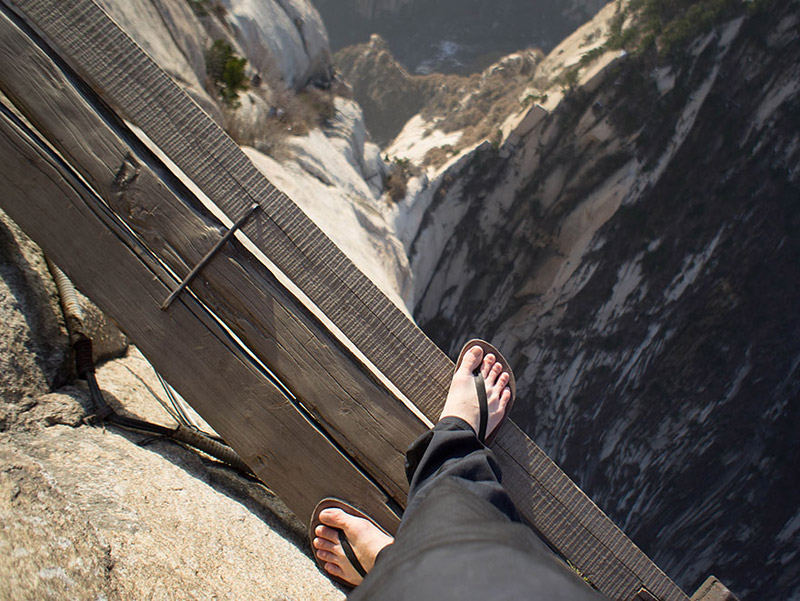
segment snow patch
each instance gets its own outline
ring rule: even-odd
[[[556,387],[553,391],[553,397],[556,401],[556,407],[560,408],[568,396],[571,396],[569,392],[577,386],[580,376],[583,372],[582,368],[585,351],[581,351],[573,360],[565,373],[559,378],[555,382]]]
[[[731,385],[724,399],[723,403],[726,403],[733,399],[738,393],[744,381],[752,369],[752,364],[750,354],[750,349],[749,347],[745,355],[745,364],[738,370],[734,380]]]
[[[663,96],[669,92],[674,88],[676,81],[676,76],[671,66],[665,66],[667,67],[656,68],[654,72],[656,80],[656,84],[660,95]]]
[[[447,133],[437,129],[429,130],[434,124],[424,120],[420,115],[416,115],[409,120],[385,152],[390,158],[394,157],[408,159],[413,163],[418,165],[422,163],[425,156],[431,149],[447,145],[455,145],[460,141],[463,131]]]
[[[762,129],[767,121],[777,110],[781,105],[789,99],[794,97],[800,90],[800,75],[795,74],[795,77],[786,79],[770,91],[759,106],[756,112],[754,124],[754,128],[758,130]]]
[[[617,381],[616,387],[621,387],[631,373],[634,375],[641,372],[644,365],[640,363],[642,356],[645,351],[650,349],[652,343],[661,330],[661,324],[653,324],[649,326],[647,334],[644,339],[637,348],[633,351],[632,355],[623,368]]]
[[[784,526],[780,532],[776,535],[776,539],[781,542],[787,542],[797,534],[800,529],[800,511],[798,511]]]
[[[638,290],[640,299],[646,292],[646,285],[640,287],[643,277],[641,265],[642,252],[633,261],[627,262],[620,267],[617,273],[617,279],[612,291],[611,297],[601,308],[598,312],[595,324],[596,329],[602,331],[610,320],[617,317],[623,313],[625,304],[631,294]]]
[[[685,258],[680,272],[673,280],[665,293],[665,297],[668,302],[673,302],[680,298],[687,288],[694,283],[705,265],[713,253],[720,239],[722,232],[721,228],[715,237],[706,247],[701,253],[689,256]]]
[[[623,419],[614,423],[606,432],[603,438],[603,446],[600,453],[600,461],[603,461],[617,452],[617,448],[629,426],[629,420]]]

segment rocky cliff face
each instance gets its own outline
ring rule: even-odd
[[[451,137],[456,131],[458,139],[449,153],[453,154],[465,147],[494,133],[509,111],[508,104],[518,105],[516,97],[526,86],[543,54],[535,50],[522,51],[509,55],[480,73],[467,76],[436,74],[419,75],[410,73],[394,57],[385,39],[374,33],[368,43],[352,46],[338,52],[335,57],[335,65],[353,89],[353,96],[364,110],[365,120],[376,143],[386,150],[390,143],[417,113],[427,125],[426,129],[430,136],[436,130]],[[442,144],[434,144],[435,136],[426,144],[431,149]]]
[[[372,20],[383,14],[396,14],[410,5],[423,4],[422,0],[346,0],[337,4],[341,7],[363,18]],[[568,0],[562,3],[565,14],[574,13],[586,15],[600,8],[603,3],[596,0]],[[333,4],[333,0],[316,0],[315,4],[323,8]]]
[[[176,445],[119,430],[90,427],[93,409],[86,384],[75,379],[68,336],[53,283],[40,250],[0,210],[0,450],[0,599],[254,598],[341,599],[345,596],[319,571],[311,558],[304,528],[267,489]],[[369,142],[359,106],[342,95],[333,75],[324,27],[312,5],[301,0],[217,2],[213,0],[100,0],[105,9],[198,103],[242,144],[255,163],[299,203],[401,307],[412,286],[405,252],[378,210],[386,168],[375,145]],[[162,407],[168,396],[149,364],[86,298],[81,297],[94,341],[100,387],[115,411],[172,427],[177,423]],[[241,69],[241,85],[223,95],[211,69],[214,57]]]
[[[800,261],[800,150],[798,2],[783,5],[766,3],[699,34],[669,55],[598,50],[597,39],[621,32],[619,19],[602,14],[554,51],[538,68],[562,75],[533,81],[526,95],[529,107],[506,122],[500,144],[484,144],[451,166],[397,212],[416,278],[415,317],[441,347],[452,352],[474,333],[498,343],[514,366],[523,392],[513,418],[686,590],[692,590],[712,571],[744,599],[796,598],[800,593],[797,551],[800,546],[800,493],[790,483],[800,468],[800,450],[795,433],[800,425],[800,289],[797,284]],[[415,201],[428,207],[411,220]]]
[[[386,203],[384,181],[391,176],[353,101],[337,95],[320,21],[305,1],[102,0],[104,6],[246,149],[256,165],[297,201],[397,303],[408,301],[420,323],[444,349],[452,351],[473,333],[494,340],[513,363],[522,390],[513,417],[687,591],[712,571],[745,600],[800,597],[797,551],[800,546],[800,497],[791,483],[800,466],[798,275],[798,156],[800,152],[798,3],[753,2],[762,9],[708,28],[669,56],[607,49],[605,41],[625,33],[614,2],[546,56],[518,51],[471,77],[413,76],[378,45],[361,67],[397,74],[397,93],[423,89],[415,108],[387,133],[385,153],[409,171],[406,194]],[[5,220],[0,226],[0,308],[7,327],[0,339],[3,391],[0,407],[0,546],[9,549],[0,565],[0,597],[29,585],[32,596],[72,595],[78,590],[111,598],[156,596],[169,589],[246,596],[254,589],[303,598],[340,598],[313,568],[258,576],[273,552],[282,554],[282,570],[296,560],[297,548],[284,549],[253,515],[264,494],[221,481],[221,472],[159,442],[155,453],[141,449],[123,435],[98,433],[81,424],[88,406],[85,390],[71,383],[63,325],[40,257]],[[125,408],[149,418],[156,384],[134,351],[99,377]],[[206,52],[218,38],[247,60],[248,90],[238,91],[239,108],[228,106],[208,80]],[[373,28],[381,14],[442,10],[472,32],[464,4],[406,2],[358,3]],[[409,44],[425,50],[408,64],[417,67],[441,49],[440,65],[454,57],[448,31],[422,28]],[[599,2],[549,4],[559,18],[576,19]],[[458,117],[481,107],[490,115],[482,134]],[[163,473],[158,495],[142,499],[143,473]],[[164,547],[213,561],[186,564],[165,556]],[[499,30],[517,50],[519,39],[483,16],[484,33]],[[319,1],[320,11],[332,10],[354,23],[340,3]],[[205,516],[208,505],[220,508],[226,531]],[[202,529],[208,540],[189,537],[174,522]],[[234,568],[219,573],[224,585],[207,575],[224,563]],[[516,20],[536,30],[520,4]],[[101,465],[101,479],[85,465]]]

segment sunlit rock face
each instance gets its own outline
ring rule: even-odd
[[[371,19],[388,14],[395,14],[410,6],[424,4],[423,0],[342,0],[337,3],[346,10],[352,11],[359,16],[367,19]],[[597,10],[604,4],[603,0],[567,0],[562,2],[563,10],[566,14],[573,12],[578,14],[580,19],[587,14]],[[333,4],[333,0],[315,0],[314,3],[323,7]],[[474,9],[472,5],[465,8]],[[472,1],[473,5],[477,3]]]
[[[441,347],[452,353],[473,334],[492,339],[512,362],[522,391],[512,416],[665,571],[691,592],[712,572],[743,599],[794,598],[800,595],[800,490],[792,483],[800,469],[800,312],[800,98],[796,2],[722,25],[694,42],[685,54],[659,66],[631,56],[608,55],[599,69],[583,73],[573,92],[552,92],[509,121],[499,144],[485,143],[451,166],[427,193],[430,204],[407,246],[415,276],[415,317]],[[544,68],[557,58],[554,52],[539,67]]]
[[[224,21],[233,28],[237,39],[255,69],[265,75],[275,71],[291,88],[300,89],[312,81],[324,82],[330,80],[330,56],[327,32],[318,12],[308,0],[224,0],[227,11]]]
[[[393,139],[408,121],[421,110],[427,100],[432,94],[434,85],[427,78],[413,75],[394,58],[386,40],[377,34],[373,34],[368,43],[352,46],[338,53],[336,57],[337,67],[353,88],[354,96],[363,108],[373,139],[383,146]]]
[[[215,39],[229,42],[237,54],[248,60],[247,72],[249,76],[257,75],[261,83],[255,87],[282,84],[299,89],[314,81],[324,81],[330,78],[330,53],[325,26],[313,5],[306,0],[227,0],[219,3],[179,0],[100,0],[100,4],[129,35],[167,72],[196,95],[204,95],[207,75],[205,53]],[[208,104],[215,100],[212,96],[204,99]]]
[[[215,2],[208,0],[100,0],[100,4],[109,14],[200,106],[238,141],[253,144],[263,138],[276,103],[288,93],[298,92],[310,85],[329,87],[333,71],[326,30],[316,9],[306,0],[230,0]],[[208,69],[208,54],[215,42],[227,45],[236,58],[245,59],[244,86],[233,103],[225,103],[212,83]]]
[[[508,104],[519,110],[517,97],[533,77],[536,65],[544,58],[542,52],[537,50],[523,50],[506,56],[488,66],[481,72],[469,76],[437,73],[419,74],[410,73],[394,56],[386,40],[377,34],[373,34],[368,43],[351,46],[335,54],[335,67],[351,85],[354,97],[363,108],[367,124],[374,140],[392,156],[398,151],[400,156],[411,158],[406,149],[390,149],[390,143],[414,120],[421,120],[427,124],[421,128],[426,138],[436,130],[452,137],[457,132],[467,133],[463,145],[480,141],[495,131],[496,127],[509,111]],[[487,117],[493,117],[494,131],[487,131]],[[425,145],[430,148],[442,145],[429,138]]]
[[[401,310],[406,311],[413,294],[412,274],[404,248],[396,236],[391,222],[386,219],[381,210],[386,201],[382,198],[386,166],[376,145],[368,140],[360,107],[351,100],[336,99],[336,115],[323,129],[313,130],[302,136],[292,136],[284,142],[286,158],[272,158],[252,148],[244,148],[254,165],[266,175],[271,182],[288,195]]]

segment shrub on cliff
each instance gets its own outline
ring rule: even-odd
[[[418,175],[419,171],[411,163],[409,159],[405,158],[395,157],[384,182],[384,186],[391,200],[395,202],[399,202],[404,199],[407,193],[407,185],[408,181],[412,175]],[[388,154],[386,159],[388,162]]]
[[[245,67],[247,63],[247,59],[237,56],[230,45],[223,40],[216,40],[206,52],[206,70],[211,86],[218,93],[224,104],[230,108],[239,108],[239,92],[247,90],[250,82],[245,74]]]
[[[662,56],[678,52],[699,35],[711,30],[715,26],[746,11],[760,11],[772,4],[773,0],[751,0],[744,2],[740,0],[631,0],[625,9],[620,1],[618,13],[610,25],[610,35],[605,46],[610,49],[624,49],[636,51],[644,51],[654,46]],[[625,27],[627,21],[629,26]]]

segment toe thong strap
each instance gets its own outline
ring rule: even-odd
[[[478,438],[481,443],[485,443],[486,432],[488,421],[488,405],[485,387],[484,378],[479,372],[474,378],[476,389],[478,395],[480,415],[480,420]]]
[[[343,530],[337,528],[339,536],[339,541],[345,555],[351,564],[362,578],[366,576],[367,572],[358,559]]]

